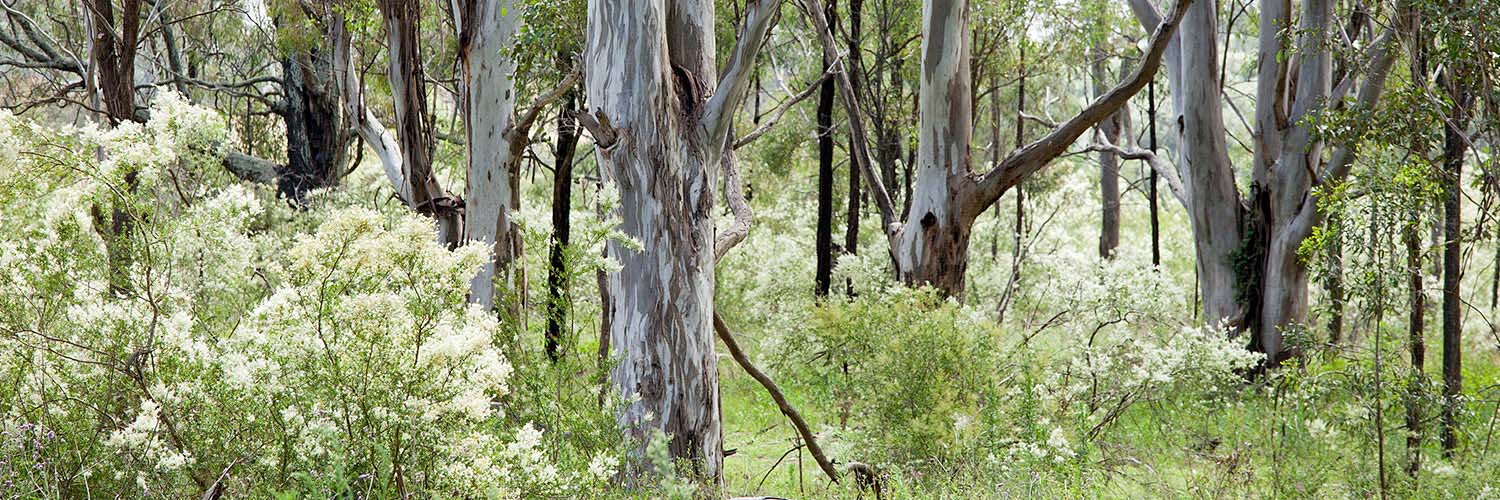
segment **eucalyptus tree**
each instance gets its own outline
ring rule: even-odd
[[[1398,46],[1394,27],[1373,35],[1370,22],[1337,23],[1331,0],[1303,0],[1294,26],[1290,2],[1261,2],[1258,50],[1251,186],[1245,197],[1237,186],[1235,169],[1229,158],[1221,96],[1218,9],[1215,1],[1205,0],[1190,9],[1166,62],[1179,137],[1177,155],[1184,182],[1183,200],[1192,223],[1204,319],[1211,323],[1223,323],[1251,333],[1250,348],[1266,353],[1272,365],[1292,355],[1282,339],[1287,329],[1304,321],[1308,310],[1308,270],[1297,251],[1321,219],[1316,187],[1336,183],[1348,176],[1358,144],[1326,145],[1317,129],[1319,116],[1331,109],[1368,110],[1378,102]],[[1144,26],[1156,26],[1162,17],[1149,0],[1131,0],[1132,11]],[[1341,74],[1334,74],[1334,45],[1358,51],[1353,63],[1339,65]],[[1358,50],[1347,45],[1361,40]]]
[[[527,8],[517,0],[459,0],[453,13],[457,34],[460,71],[459,89],[467,139],[467,178],[465,239],[493,246],[493,256],[472,280],[470,300],[488,307],[495,307],[497,280],[519,289],[519,275],[511,276],[512,264],[522,251],[520,234],[513,223],[514,211],[519,209],[519,164],[530,138],[529,133],[544,108],[571,88],[577,80],[577,71],[568,72],[556,89],[538,98],[535,103],[517,115],[515,40]]]
[[[608,253],[622,268],[608,277],[611,343],[621,358],[611,372],[612,383],[627,400],[618,413],[618,423],[627,435],[640,444],[632,455],[636,471],[645,468],[645,446],[662,433],[670,437],[666,447],[673,457],[691,461],[697,474],[722,482],[722,433],[713,325],[715,242],[712,210],[718,177],[715,170],[725,160],[733,114],[747,92],[755,58],[780,7],[777,0],[755,0],[746,5],[745,21],[723,76],[716,81],[715,10],[713,0],[589,0],[587,13],[586,92],[591,112],[579,117],[593,137],[601,170],[619,192],[620,230],[635,242],[610,241]]]
[[[1140,63],[1122,82],[1037,140],[1012,152],[984,174],[974,171],[970,157],[973,122],[972,74],[968,42],[968,2],[964,0],[928,0],[923,4],[921,84],[919,88],[919,133],[912,192],[906,218],[899,220],[883,181],[871,167],[868,152],[857,146],[854,160],[864,172],[879,210],[899,279],[910,285],[931,285],[949,296],[963,294],[970,235],[975,218],[996,202],[1002,194],[1062,154],[1082,134],[1123,107],[1132,95],[1144,88],[1159,67],[1169,41],[1189,2],[1184,0],[1154,29],[1148,50]],[[840,74],[839,81],[847,116],[858,116],[859,105],[847,74]],[[826,24],[817,16],[810,16],[821,36],[825,53],[836,54],[838,49]],[[851,118],[851,134],[863,136],[860,122]],[[822,4],[817,0],[807,0],[812,11]]]
[[[1097,152],[1099,162],[1101,211],[1098,251],[1101,258],[1112,259],[1120,242],[1121,197],[1119,184],[1120,176],[1120,156],[1115,151],[1101,150]],[[1128,106],[1123,105],[1121,109],[1100,122],[1096,129],[1102,140],[1111,144],[1119,144],[1127,128],[1130,115]],[[1102,49],[1093,50],[1090,72],[1094,91],[1098,96],[1106,92],[1105,83],[1108,73],[1106,66],[1106,54]]]
[[[351,124],[378,158],[399,199],[417,212],[434,218],[437,222],[437,239],[450,247],[459,243],[463,233],[463,200],[443,188],[432,171],[433,130],[427,104],[426,78],[420,40],[421,1],[417,0],[379,0],[377,4],[388,54],[387,78],[391,91],[397,131],[393,133],[386,128],[366,102],[365,89],[355,59],[348,19],[336,9],[330,9],[328,29],[335,46],[334,59],[335,70]]]

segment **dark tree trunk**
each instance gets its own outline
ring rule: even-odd
[[[578,109],[576,91],[570,89],[563,99],[557,123],[557,140],[553,155],[555,160],[554,169],[552,217],[553,230],[549,252],[548,297],[547,325],[545,347],[549,359],[556,361],[567,322],[568,300],[566,259],[564,251],[570,241],[570,219],[573,177],[573,160],[580,132],[572,114]],[[560,52],[558,58],[560,67],[565,68],[571,66],[571,57]]]
[[[1119,244],[1120,234],[1120,223],[1119,156],[1112,152],[1102,150],[1098,155],[1100,170],[1101,223],[1098,250],[1101,258],[1112,259]],[[1097,129],[1107,143],[1119,145],[1123,130],[1123,121],[1129,116],[1127,106],[1099,123]],[[1105,54],[1102,48],[1096,48],[1092,65],[1092,78],[1096,98],[1107,92]]]
[[[113,0],[87,0],[86,7],[92,16],[93,36],[91,58],[95,66],[100,94],[109,123],[113,125],[126,121],[144,121],[135,113],[134,90],[135,57],[139,38],[141,0],[123,0],[120,18],[116,20]]]
[[[1425,380],[1423,373],[1425,354],[1425,344],[1423,334],[1425,330],[1425,298],[1423,288],[1423,274],[1421,242],[1418,225],[1412,221],[1403,228],[1402,237],[1405,246],[1407,261],[1408,291],[1410,306],[1408,328],[1411,372],[1406,404],[1407,447],[1408,453],[1407,473],[1414,475],[1420,469],[1420,449],[1422,438],[1422,390]]]
[[[1442,445],[1446,456],[1451,457],[1458,444],[1458,429],[1459,397],[1462,391],[1462,336],[1460,284],[1461,278],[1461,261],[1462,169],[1468,144],[1464,132],[1468,119],[1466,109],[1473,100],[1461,76],[1450,73],[1446,70],[1443,85],[1454,104],[1450,110],[1445,131],[1443,157],[1446,197],[1444,201],[1443,278],[1443,356],[1444,400],[1442,420]]]
[[[305,196],[308,191],[337,185],[344,174],[344,142],[342,117],[331,59],[320,50],[297,53],[282,60],[284,98],[281,113],[286,129],[286,147],[287,163],[278,173],[278,192],[299,207],[305,205]]]
[[[1151,236],[1151,262],[1153,267],[1160,266],[1161,255],[1160,248],[1160,227],[1158,199],[1158,172],[1153,168],[1149,171],[1148,188],[1149,221]],[[1156,107],[1155,82],[1154,78],[1148,85],[1149,148],[1154,155],[1157,150]]]
[[[818,199],[816,229],[816,250],[815,295],[820,298],[827,296],[830,290],[833,255],[832,227],[833,223],[833,187],[835,174],[833,164],[834,144],[832,121],[835,87],[832,79],[825,79],[821,85],[816,117],[817,123],[819,168],[818,181]],[[826,6],[824,16],[831,28],[837,32],[837,16],[835,0],[831,0]],[[823,60],[823,70],[826,72],[832,61]]]
[[[123,0],[120,18],[116,19],[112,0],[86,0],[85,7],[91,17],[92,37],[90,58],[97,78],[96,82],[108,123],[114,126],[126,121],[145,121],[135,112],[134,91],[134,63],[139,33],[140,13],[140,0]],[[125,208],[126,200],[116,198],[111,210],[107,232],[102,234],[105,241],[109,274],[109,288],[112,294],[123,296],[130,287],[127,269],[133,259],[128,237],[133,225],[130,214]],[[125,191],[133,193],[136,189],[136,173],[130,170],[123,177]]]
[[[860,173],[856,165],[851,161],[849,169],[848,199],[846,209],[846,225],[844,253],[854,255],[858,253],[861,210],[861,188]],[[857,85],[863,85],[863,70],[860,60],[860,52],[863,0],[849,0],[849,34],[848,51],[853,82]],[[856,293],[851,281],[846,283],[848,295],[852,297]],[[859,139],[850,135],[850,151],[856,150],[853,141]],[[824,83],[831,89],[834,81],[830,80]]]
[[[860,174],[856,168],[851,165],[849,170],[848,191],[848,199],[846,209],[846,227],[843,253],[850,255],[858,254],[861,212],[860,208],[861,190]],[[853,296],[855,292],[851,281],[846,283],[848,295]]]

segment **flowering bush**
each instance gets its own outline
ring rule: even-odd
[[[312,232],[276,232],[267,226],[280,207],[221,173],[217,162],[228,133],[219,117],[166,93],[153,107],[151,122],[103,130],[91,127],[49,130],[0,113],[0,142],[15,161],[4,164],[0,221],[0,421],[0,497],[67,498],[104,494],[134,497],[181,498],[216,492],[227,497],[266,497],[285,494],[310,497],[508,497],[581,492],[604,484],[619,462],[609,453],[595,453],[589,467],[558,470],[536,427],[508,421],[502,409],[513,367],[501,352],[504,328],[494,315],[466,302],[469,279],[486,256],[480,245],[448,250],[435,243],[430,221],[408,213],[396,217],[327,202],[307,217],[320,222]]]

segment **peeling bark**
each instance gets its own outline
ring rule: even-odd
[[[328,30],[334,44],[334,72],[344,99],[345,109],[355,129],[380,160],[398,198],[417,212],[434,217],[437,223],[437,240],[446,245],[456,245],[461,237],[463,222],[463,201],[441,189],[431,169],[432,136],[426,113],[425,80],[421,67],[421,57],[417,43],[419,4],[416,0],[381,0],[380,6],[385,23],[390,62],[388,69],[396,112],[398,135],[388,131],[365,103],[363,85],[357,71],[349,33],[342,14],[334,14]]]
[[[639,474],[648,467],[643,454],[649,440],[664,433],[671,456],[692,463],[692,474],[722,485],[722,432],[713,324],[715,242],[713,214],[716,167],[725,152],[733,114],[747,91],[752,67],[779,4],[762,0],[747,5],[746,22],[722,80],[714,86],[713,6],[710,0],[687,0],[666,5],[652,0],[590,0],[585,60],[590,70],[586,80],[587,99],[594,111],[581,122],[594,137],[602,170],[619,191],[620,230],[641,244],[636,249],[611,241],[607,252],[622,268],[608,276],[611,344],[621,361],[610,371],[613,385],[630,400],[616,417],[627,437],[638,443],[627,469]]]

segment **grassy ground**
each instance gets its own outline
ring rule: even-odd
[[[1374,381],[1358,379],[1372,360],[1352,361],[1344,356],[1371,355],[1366,351],[1310,361],[1307,368],[1288,368],[1285,374],[1239,388],[1238,393],[1218,402],[1168,400],[1131,408],[1110,431],[1088,445],[1075,463],[1038,470],[1002,470],[970,464],[946,464],[887,472],[885,498],[1380,498],[1379,455],[1374,422],[1374,400],[1358,392]],[[1388,498],[1494,498],[1500,485],[1499,443],[1493,443],[1496,398],[1493,391],[1500,379],[1500,358],[1494,350],[1476,350],[1467,363],[1466,383],[1475,390],[1463,423],[1463,445],[1452,460],[1443,459],[1436,432],[1435,404],[1428,404],[1420,470],[1409,476],[1402,391],[1388,371],[1382,384],[1385,479]],[[792,498],[854,498],[859,494],[849,485],[830,485],[807,452],[794,451],[795,433],[760,386],[733,365],[722,364],[726,447],[737,451],[725,461],[727,491],[732,495],[774,495]],[[818,429],[837,426],[837,412],[814,403],[790,381],[782,381],[790,399]],[[1432,390],[1438,387],[1435,358],[1428,369]],[[1384,370],[1398,369],[1402,360],[1386,358]]]

